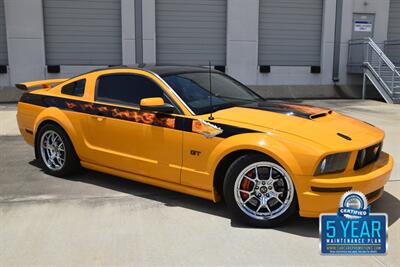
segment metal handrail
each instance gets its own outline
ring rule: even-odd
[[[397,70],[396,67],[391,61],[383,52],[375,42],[369,37],[368,38],[368,43],[371,48],[374,49],[375,52],[378,53],[379,56],[393,72],[399,76],[400,76],[400,74]]]
[[[390,88],[388,85],[381,77],[372,65],[368,62],[365,63],[365,64],[379,81],[383,86],[388,93],[393,94],[393,88]]]
[[[365,70],[368,69],[369,71],[375,78],[380,85],[380,87],[374,84],[380,92],[387,102],[392,103],[393,98],[399,91],[399,87],[395,85],[399,83],[400,75],[400,68],[395,66],[378,45],[370,38],[366,38],[362,40],[354,40],[351,42],[349,42],[349,46],[358,45],[363,45],[363,49],[362,52],[365,53],[363,57],[364,74],[363,83],[363,98],[365,98],[366,86],[366,81],[365,79],[368,74]]]

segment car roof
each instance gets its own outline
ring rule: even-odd
[[[97,69],[89,72],[89,73],[111,69],[139,69],[152,72],[155,73],[160,76],[166,76],[174,74],[178,74],[192,72],[208,72],[210,68],[206,67],[196,66],[173,65],[150,65],[141,64],[137,65],[130,65],[112,66],[107,68]],[[212,68],[211,72],[220,72],[213,69]]]
[[[157,74],[161,76],[166,76],[166,75],[182,73],[193,72],[207,72],[209,71],[208,67],[194,66],[174,66],[172,65],[168,66],[150,65],[148,66],[144,66],[143,69],[148,70]],[[212,72],[216,72],[218,71],[212,70]]]

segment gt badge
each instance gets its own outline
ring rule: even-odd
[[[190,154],[194,156],[200,156],[201,152],[199,151],[194,150],[190,150]]]

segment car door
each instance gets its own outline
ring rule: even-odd
[[[149,177],[180,183],[180,175],[182,160],[182,131],[175,129],[175,115],[140,110],[139,104],[141,99],[152,97],[162,97],[166,103],[174,104],[164,90],[154,81],[150,75],[133,73],[113,73],[98,76],[96,84],[94,107],[94,114],[88,117],[86,122],[85,139],[87,146],[93,155],[92,161],[96,164]],[[175,113],[180,113],[177,107]]]

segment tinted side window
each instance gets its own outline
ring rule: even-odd
[[[139,105],[141,98],[158,97],[162,97],[166,103],[170,103],[165,96],[163,90],[159,86],[149,79],[143,76],[133,75],[118,74],[114,75],[108,75],[100,76],[97,82],[96,99],[101,101],[108,102],[126,104],[130,104]]]
[[[62,87],[61,93],[64,94],[72,95],[77,96],[82,96],[84,95],[85,85],[86,80],[84,79],[82,79],[68,84]]]

